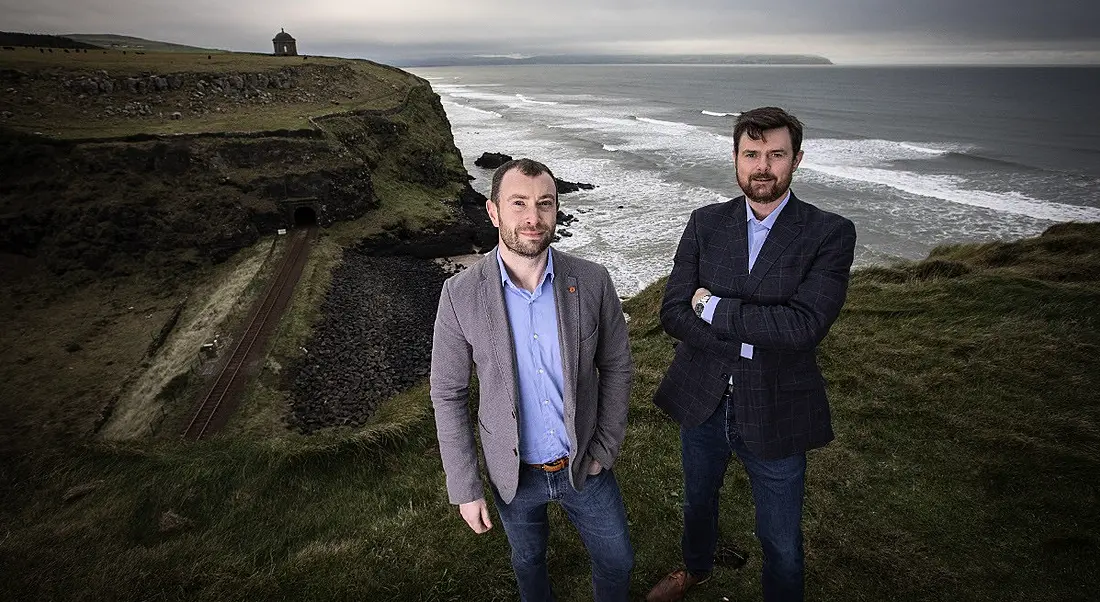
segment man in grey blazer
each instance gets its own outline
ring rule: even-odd
[[[468,390],[473,366],[478,379],[477,429],[493,498],[508,538],[520,596],[523,601],[553,600],[546,564],[548,502],[559,502],[578,530],[591,558],[594,600],[627,600],[633,556],[621,494],[612,469],[624,438],[633,367],[621,304],[605,267],[549,248],[555,230],[558,205],[554,176],[546,166],[526,158],[505,163],[495,172],[486,208],[499,233],[499,245],[471,267],[447,280],[442,289],[434,330],[430,385],[449,499],[473,531],[480,534],[492,528],[478,463]]]
[[[765,602],[800,601],[803,597],[803,553],[801,523],[807,450],[826,445],[833,437],[824,381],[816,360],[816,348],[839,314],[845,299],[856,238],[853,222],[803,202],[790,191],[791,178],[802,157],[802,124],[780,108],[764,107],[742,113],[734,128],[734,157],[737,181],[745,196],[700,208],[692,213],[679,244],[661,308],[662,326],[679,341],[673,362],[657,391],[655,403],[681,424],[684,493],[683,568],[670,573],[647,595],[648,602],[668,602],[681,599],[688,589],[708,578],[713,568],[718,532],[718,496],[731,455],[736,455],[749,476],[756,513],[756,533],[763,551],[761,585]]]

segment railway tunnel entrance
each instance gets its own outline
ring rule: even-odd
[[[290,229],[315,227],[321,225],[326,220],[322,212],[322,206],[320,199],[312,197],[295,197],[275,201],[282,217],[283,228]]]
[[[293,221],[294,227],[312,227],[318,225],[317,214],[313,206],[303,205],[295,208],[293,216]]]

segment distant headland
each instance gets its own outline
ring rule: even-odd
[[[543,65],[636,64],[736,65],[833,65],[832,61],[825,57],[817,55],[785,54],[743,54],[623,55],[576,54],[572,55],[478,55],[438,57],[403,61],[400,65],[411,67],[446,66]]]

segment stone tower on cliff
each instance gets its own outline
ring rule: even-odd
[[[274,54],[278,56],[297,56],[296,44],[296,40],[283,29],[272,39],[274,46]]]

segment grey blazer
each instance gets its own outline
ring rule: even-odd
[[[479,472],[468,392],[472,365],[476,368],[479,391],[477,418],[483,456],[490,480],[506,504],[514,498],[518,484],[519,464],[518,389],[513,341],[506,310],[496,248],[471,267],[447,279],[442,289],[434,328],[430,389],[450,503],[461,504],[485,497]],[[606,469],[612,468],[624,438],[633,368],[624,316],[609,274],[603,266],[555,250],[553,286],[562,359],[564,416],[570,444],[569,476],[574,489],[582,489],[593,458]]]

